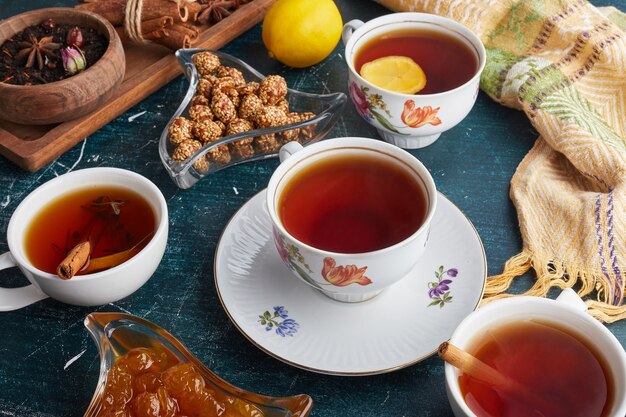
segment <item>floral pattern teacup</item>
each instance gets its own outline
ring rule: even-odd
[[[437,139],[443,131],[449,130],[465,118],[473,106],[478,92],[480,77],[486,61],[485,49],[479,38],[464,26],[449,19],[437,15],[418,13],[395,13],[379,17],[365,23],[359,20],[352,20],[344,25],[342,37],[345,48],[345,57],[349,70],[349,93],[357,111],[365,120],[376,128],[383,139],[402,148],[421,148],[429,145]],[[429,30],[444,32],[453,36],[470,47],[477,57],[478,67],[474,76],[464,84],[452,90],[434,94],[422,94],[414,95],[397,93],[379,88],[367,81],[358,74],[354,66],[355,55],[359,49],[371,39],[384,33],[409,28],[422,28]]]
[[[363,138],[337,138],[315,143],[304,148],[296,142],[291,142],[283,146],[280,151],[281,164],[273,174],[268,186],[266,202],[273,229],[273,235],[278,254],[283,263],[301,280],[333,299],[346,302],[359,302],[374,297],[384,289],[406,276],[417,263],[420,257],[425,251],[432,218],[436,209],[437,194],[434,182],[428,171],[414,156],[399,148],[381,141]],[[293,175],[316,161],[340,152],[369,152],[383,155],[398,164],[405,165],[423,186],[426,206],[426,214],[425,219],[417,231],[404,240],[392,246],[371,252],[355,254],[338,253],[315,248],[299,241],[288,233],[277,214],[277,207],[280,195],[285,186]],[[449,269],[447,273],[450,277],[453,270]]]

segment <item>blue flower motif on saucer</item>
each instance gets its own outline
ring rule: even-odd
[[[283,337],[288,336],[293,336],[297,331],[300,325],[293,319],[288,318],[288,312],[284,306],[275,306],[272,313],[267,309],[263,314],[258,316],[259,318],[258,322],[266,328],[264,329],[268,332],[275,328],[276,335],[277,334]]]

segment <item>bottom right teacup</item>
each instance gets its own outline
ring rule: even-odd
[[[456,417],[526,417],[530,416],[553,417],[626,417],[626,353],[619,342],[604,325],[586,313],[586,305],[572,289],[565,289],[556,300],[537,297],[513,297],[492,302],[469,315],[455,331],[450,340],[450,344],[461,349],[488,366],[497,378],[489,379],[482,375],[471,375],[472,371],[463,372],[449,363],[444,366],[448,398]],[[466,369],[476,368],[469,365]]]

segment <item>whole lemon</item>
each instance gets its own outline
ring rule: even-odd
[[[262,39],[271,57],[276,59],[282,63],[295,68],[303,68],[319,63],[331,53],[337,44],[341,35],[343,25],[341,15],[333,0],[278,0],[269,9],[263,21],[262,34]]]

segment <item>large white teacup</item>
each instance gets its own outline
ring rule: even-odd
[[[520,296],[495,301],[475,311],[465,318],[457,328],[450,339],[450,343],[464,350],[470,349],[476,341],[485,337],[487,333],[495,328],[517,322],[535,320],[547,323],[553,323],[559,328],[576,335],[587,343],[597,355],[601,355],[611,375],[606,376],[612,380],[613,386],[611,408],[605,416],[618,417],[626,416],[626,357],[626,353],[620,343],[606,327],[588,314],[586,305],[572,289],[565,289],[556,300],[537,297]],[[464,400],[459,383],[459,372],[454,366],[445,363],[445,374],[447,393],[450,404],[456,417],[477,417]],[[556,361],[561,352],[553,352]],[[558,401],[551,401],[553,406],[559,407]],[[579,381],[584,387],[588,381]]]
[[[19,309],[49,296],[59,301],[75,305],[90,306],[106,304],[128,296],[140,287],[152,276],[164,254],[168,235],[168,212],[166,202],[161,192],[151,181],[140,175],[130,171],[114,168],[89,168],[62,175],[47,182],[30,193],[18,206],[10,219],[7,231],[8,252],[0,255],[0,269],[18,266],[32,285],[18,288],[0,288],[0,312]],[[45,272],[33,266],[26,256],[24,239],[26,230],[35,216],[53,200],[64,194],[92,186],[116,186],[132,190],[142,196],[153,210],[156,224],[154,234],[148,244],[138,253],[128,260],[117,266],[103,271],[85,275],[80,275],[68,280],[63,280],[53,274]]]
[[[359,20],[348,21],[344,26],[342,37],[345,48],[345,58],[349,71],[349,92],[356,109],[363,119],[376,128],[383,139],[402,148],[420,148],[430,145],[445,131],[450,129],[462,121],[472,109],[478,93],[480,77],[486,62],[485,48],[478,37],[463,25],[445,17],[423,13],[394,13],[373,19],[365,23]],[[462,85],[452,89],[431,94],[402,94],[378,87],[361,76],[355,66],[355,58],[360,50],[372,40],[394,31],[421,30],[436,32],[452,37],[465,45],[476,58],[476,69],[472,77]]]
[[[436,208],[437,194],[434,182],[426,167],[411,154],[390,144],[377,140],[353,137],[326,140],[304,147],[294,141],[281,147],[280,154],[281,164],[271,177],[267,191],[267,206],[273,227],[275,244],[283,261],[296,276],[333,299],[346,302],[359,302],[373,297],[408,274],[416,264],[425,251],[432,219]],[[370,156],[382,159],[406,172],[423,192],[424,218],[411,235],[390,246],[364,253],[339,253],[314,247],[299,240],[287,231],[278,213],[279,200],[285,187],[296,174],[329,157],[350,157],[351,155]]]

